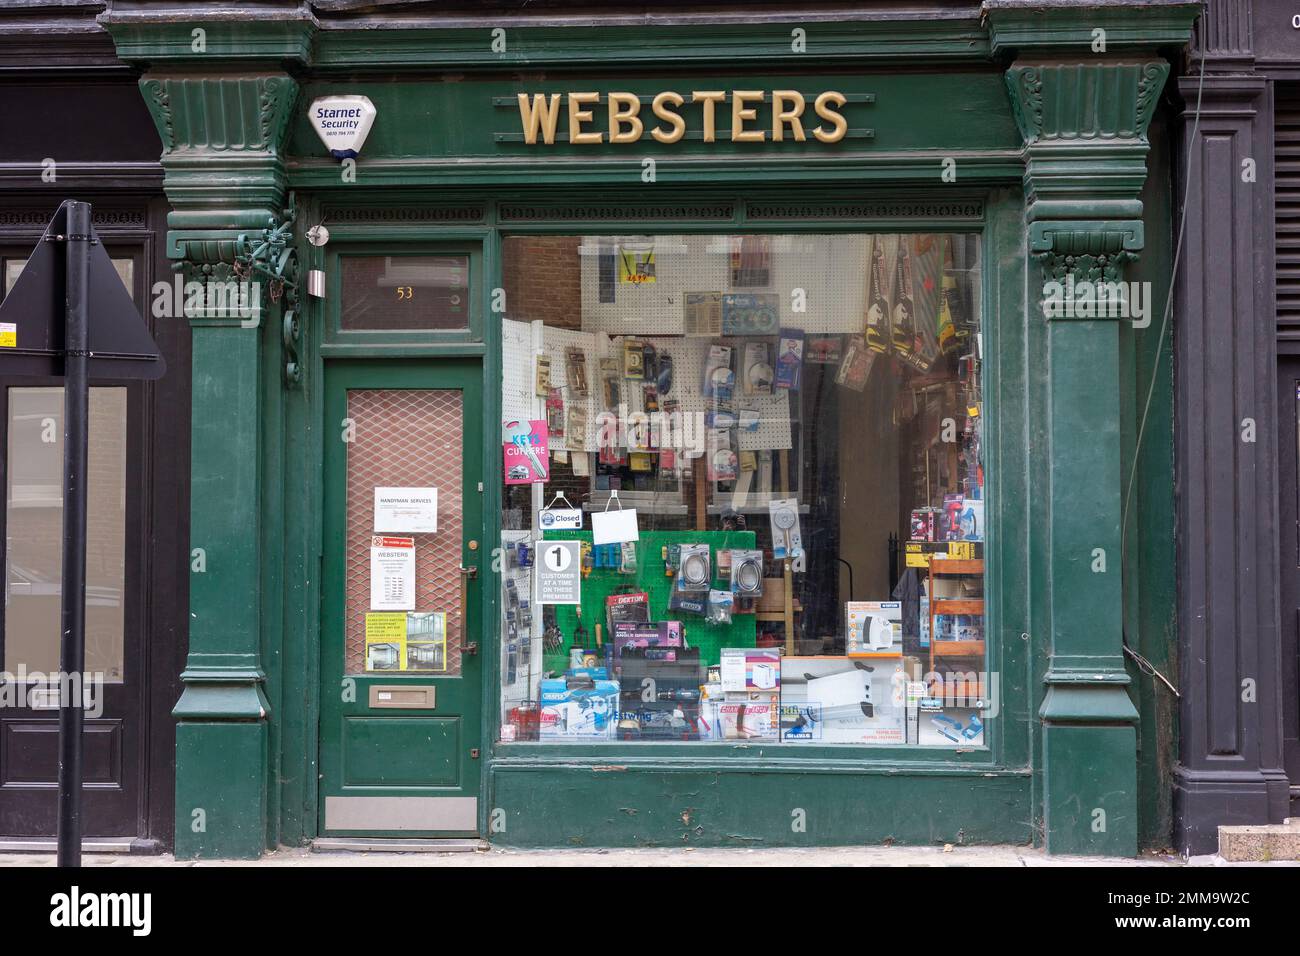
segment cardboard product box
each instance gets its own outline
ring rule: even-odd
[[[939,521],[940,510],[932,507],[913,509],[910,515],[909,530],[909,539],[915,541],[935,542]]]
[[[724,698],[720,683],[715,681],[707,681],[700,685],[701,698],[698,721],[699,740],[716,740],[721,739],[721,730],[718,709]]]
[[[846,602],[846,654],[851,657],[857,654],[876,653],[893,649],[896,645],[902,647],[901,601],[872,601]]]
[[[942,509],[938,521],[938,527],[935,540],[942,541],[960,540],[960,519],[964,498],[961,493],[945,494]]]
[[[647,592],[634,592],[622,594],[611,594],[606,597],[606,623],[607,631],[612,633],[616,626],[623,622],[644,623],[649,621],[649,598]]]
[[[977,709],[934,706],[943,702],[938,698],[922,698],[919,702],[917,717],[917,741],[920,745],[950,747],[979,747],[984,745],[985,720]]]
[[[807,681],[802,701],[789,694],[783,699],[783,704],[802,704],[806,721],[820,710],[821,720],[820,735],[802,734],[786,738],[794,740],[819,740],[830,743],[905,743],[904,728],[906,678],[901,661],[893,664],[882,663],[869,672],[856,667]]]
[[[596,680],[593,687],[583,689],[569,688],[565,678],[541,680],[540,696],[541,700],[540,739],[584,739],[613,737],[618,714],[619,700],[619,684],[611,680]]]
[[[985,536],[984,501],[980,499],[972,499],[968,498],[964,500],[963,507],[960,517],[960,525],[959,529],[961,536],[960,540],[973,541],[983,541]]]
[[[778,716],[779,704],[772,700],[759,702],[726,700],[718,704],[718,719],[722,740],[767,740],[774,741],[778,739]]]
[[[982,541],[984,537],[984,503],[982,499],[967,498],[960,494],[945,495],[943,510],[940,515],[937,534],[934,540],[943,541]]]
[[[723,648],[720,652],[720,681],[724,691],[730,693],[751,691],[780,692],[781,653],[779,648]]]
[[[609,672],[607,668],[603,666],[584,666],[580,667],[569,667],[564,673],[565,678],[589,678],[594,681],[609,680]]]
[[[684,647],[684,633],[681,621],[661,621],[653,623],[617,623],[613,625],[612,636],[616,658],[621,658],[624,651],[629,649],[668,648],[676,649]],[[676,660],[675,656],[666,655],[659,659]]]
[[[857,718],[850,720],[839,720],[825,721],[821,732],[820,743],[833,743],[883,745],[906,744],[903,708],[886,708],[878,711],[874,719]]]
[[[700,699],[702,675],[698,648],[630,648],[623,652],[618,673],[624,710],[636,710],[647,688],[653,688],[658,702],[674,701],[694,706]]]
[[[936,574],[933,580],[934,593],[931,597],[938,600],[961,600],[978,599],[983,596],[982,580],[977,577],[966,575]],[[941,572],[943,568],[943,562],[937,560],[934,567]]]
[[[779,711],[780,737],[782,741],[798,742],[823,740],[824,726],[824,713],[820,704],[801,700],[790,700],[782,699]]]

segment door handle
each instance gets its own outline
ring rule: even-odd
[[[462,633],[462,653],[476,655],[478,651],[478,642],[463,641],[463,636],[467,626],[468,590],[468,582],[477,578],[478,566],[468,566],[461,564],[459,568],[461,584],[460,593],[460,618]]]

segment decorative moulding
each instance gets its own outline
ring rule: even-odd
[[[989,30],[990,48],[993,56],[1054,54],[1080,56],[1156,51],[1165,48],[1180,48],[1189,42],[1193,24],[1201,11],[1201,3],[1184,0],[1093,0],[1085,4],[1070,0],[983,0],[982,13]]]
[[[1006,79],[1016,121],[1026,144],[1077,140],[1128,140],[1145,142],[1157,99],[1169,73],[1169,64],[1164,61],[1135,62],[1099,59],[1094,61],[1018,62],[1007,70]]]

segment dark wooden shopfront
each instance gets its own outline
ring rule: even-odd
[[[174,796],[174,706],[184,652],[188,554],[189,329],[154,306],[154,283],[172,281],[165,249],[166,205],[161,191],[160,141],[139,93],[136,74],[115,58],[112,43],[82,10],[0,15],[0,124],[5,130],[5,154],[0,159],[0,298],[9,292],[58,205],[68,198],[92,203],[95,229],[160,345],[170,371],[158,383],[96,381],[92,387],[87,592],[87,671],[99,674],[85,724],[85,838],[121,850],[154,850],[171,845]],[[38,680],[58,666],[62,441],[62,398],[59,380],[11,377],[0,360],[0,474],[6,494],[3,512],[5,599],[0,615],[0,840],[8,848],[43,849],[54,837],[57,817],[58,713]]]

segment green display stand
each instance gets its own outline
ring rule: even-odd
[[[644,591],[648,594],[651,620],[682,620],[687,644],[700,650],[702,665],[718,664],[722,647],[752,647],[756,645],[757,622],[755,614],[735,614],[730,624],[710,625],[702,616],[669,611],[668,606],[675,579],[666,573],[664,548],[676,544],[706,544],[710,545],[715,588],[729,589],[729,581],[717,577],[718,555],[719,550],[756,548],[756,534],[751,531],[642,531],[636,544],[637,571],[633,574],[625,574],[615,568],[595,568],[582,581],[582,622],[587,631],[586,647],[595,647],[595,624],[600,623],[605,632],[606,597],[625,591]],[[568,654],[573,645],[577,622],[576,606],[556,606],[557,623],[564,636],[561,650],[544,655],[544,669],[561,673],[568,667]],[[591,531],[548,531],[542,540],[593,540]]]

